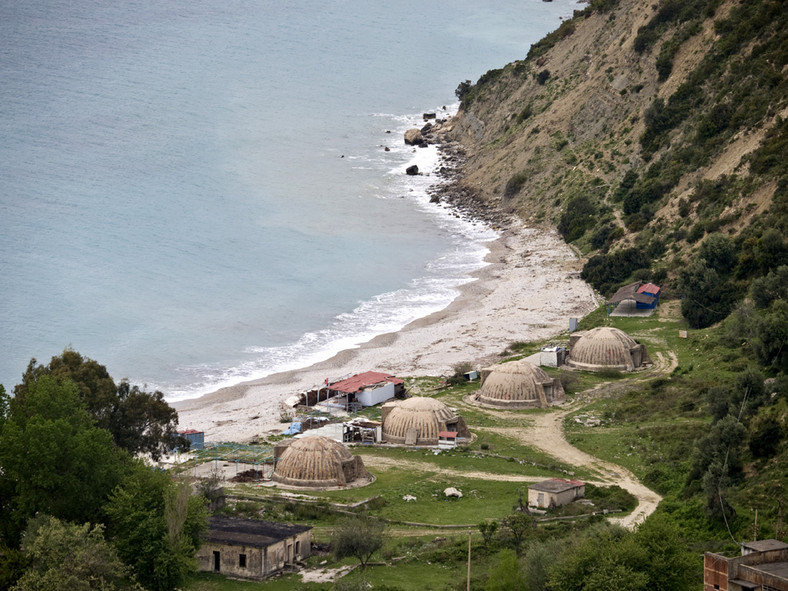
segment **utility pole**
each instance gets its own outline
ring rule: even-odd
[[[467,591],[470,591],[470,587],[471,583],[470,584],[471,568],[471,530],[468,530],[468,552],[467,575]]]

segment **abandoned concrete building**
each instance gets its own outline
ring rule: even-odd
[[[439,433],[444,432],[456,432],[458,438],[470,438],[470,433],[464,419],[440,401],[427,397],[415,397],[400,401],[393,401],[385,403],[382,407],[382,436],[383,442],[396,444],[437,446],[439,442]]]
[[[529,486],[528,497],[528,502],[529,506],[540,508],[551,508],[563,506],[583,497],[585,493],[585,483],[577,480],[569,480],[557,478],[553,478]]]
[[[221,573],[230,576],[258,580],[263,579],[309,556],[311,552],[311,526],[291,525],[247,519],[240,519],[213,515],[210,520],[209,530],[204,536],[203,543],[197,553],[198,567],[200,571]]]
[[[321,435],[315,435],[280,441],[274,448],[275,466],[271,480],[286,486],[317,488],[326,488],[356,486],[362,486],[373,481],[374,477],[367,471],[360,457],[352,455],[342,443]]]
[[[741,547],[741,556],[730,558],[723,555],[710,552],[704,553],[704,591],[788,591],[788,544],[772,539],[744,543]]]
[[[475,398],[479,403],[496,407],[513,408],[523,408],[546,407],[552,404],[563,402],[566,398],[564,390],[559,380],[551,377],[542,369],[524,360],[519,360],[482,369],[481,374],[481,386]]]
[[[634,371],[652,363],[644,346],[638,343],[623,331],[612,327],[600,326],[587,331],[572,334],[570,338],[570,349],[566,362],[568,366],[584,370],[594,371],[604,369],[611,369],[625,371]]]

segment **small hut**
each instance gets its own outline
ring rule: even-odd
[[[340,442],[318,435],[282,441],[274,447],[275,465],[272,478],[275,482],[288,486],[314,488],[327,488],[353,486],[362,486],[375,480],[365,468],[360,457],[352,455],[348,449]]]
[[[539,508],[552,508],[562,506],[570,503],[580,498],[584,497],[585,489],[585,483],[577,480],[571,480],[556,478],[552,478],[529,486],[528,505]]]
[[[439,434],[444,431],[457,433],[457,438],[470,438],[470,433],[464,420],[452,410],[443,403],[435,399],[427,397],[415,397],[400,401],[394,401],[385,403],[382,408],[382,438],[384,442],[397,444],[437,446],[439,442]]]
[[[485,405],[508,408],[524,408],[545,407],[565,400],[565,392],[559,380],[551,377],[542,369],[524,360],[519,360],[483,369],[480,389],[476,397],[477,401]]]
[[[241,519],[212,515],[208,531],[203,536],[204,540],[196,555],[199,570],[220,573],[230,576],[248,579],[261,580],[311,555],[311,527],[247,519]]]
[[[621,330],[611,327],[602,326],[594,328],[588,331],[573,334],[570,338],[570,350],[566,362],[568,366],[580,369],[594,371],[605,369],[611,369],[625,371],[634,371],[652,363],[644,346],[634,341],[631,337]]]

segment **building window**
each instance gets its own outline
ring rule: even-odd
[[[247,558],[246,554],[239,554],[239,567],[242,568],[246,568],[247,562]]]

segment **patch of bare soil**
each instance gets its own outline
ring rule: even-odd
[[[359,565],[348,565],[333,569],[319,567],[310,569],[305,569],[300,572],[302,579],[302,583],[330,583],[342,578],[358,566]]]

